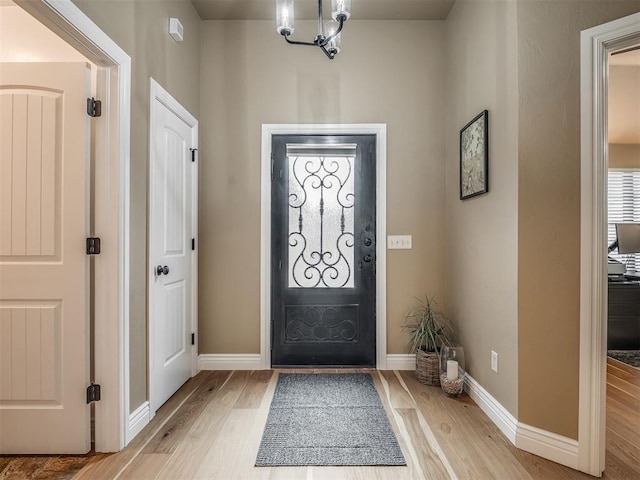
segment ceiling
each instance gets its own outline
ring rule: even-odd
[[[611,66],[640,66],[640,48],[636,46],[636,49],[628,51],[623,51],[623,53],[614,54],[610,56],[609,62]]]
[[[354,19],[365,20],[445,20],[456,0],[352,0],[351,12]],[[275,8],[276,0],[191,0],[200,17],[204,20],[275,20]],[[317,19],[317,0],[295,0],[295,19]],[[329,0],[324,0],[323,7],[327,10],[331,9]]]

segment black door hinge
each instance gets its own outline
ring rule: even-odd
[[[87,388],[87,404],[97,401],[101,401],[101,386],[98,384],[93,384],[93,383],[88,387]]]
[[[101,115],[101,102],[100,100],[96,100],[92,97],[87,99],[87,114],[91,117],[100,117]]]
[[[192,148],[190,149],[191,153],[191,157],[193,163],[194,162],[196,161],[196,156],[195,154],[198,149],[196,148]]]
[[[191,345],[195,345],[195,333],[192,333],[191,336]]]
[[[192,238],[191,246],[191,250],[194,251],[195,249],[195,243],[196,243],[194,238]]]
[[[86,254],[91,255],[96,255],[101,253],[100,237],[88,237],[86,240]]]

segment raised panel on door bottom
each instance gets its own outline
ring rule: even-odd
[[[62,348],[61,339],[62,321],[60,301],[32,301],[22,302],[0,302],[0,407],[10,406],[49,407],[61,405],[60,389]]]
[[[163,365],[167,366],[186,351],[185,301],[185,281],[178,281],[171,283],[165,283],[164,288],[166,301],[165,306],[165,318],[166,322],[163,329],[164,343],[164,350],[162,354]]]
[[[307,342],[318,343],[346,343],[358,341],[358,305],[285,305],[285,314],[284,343],[303,343]]]

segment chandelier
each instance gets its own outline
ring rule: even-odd
[[[332,0],[331,20],[324,21],[322,0],[318,0],[318,34],[312,42],[304,42],[291,40],[290,37],[294,31],[293,23],[294,21],[294,0],[276,0],[276,12],[277,32],[281,34],[285,39],[287,43],[294,45],[302,45],[319,47],[329,59],[333,59],[340,50],[340,34],[344,24],[350,18],[350,0]]]

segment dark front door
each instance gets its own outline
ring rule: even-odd
[[[375,324],[376,284],[375,278],[376,220],[376,140],[374,135],[350,135],[274,135],[272,147],[273,160],[272,201],[272,366],[301,366],[324,365],[347,366],[376,366]]]

